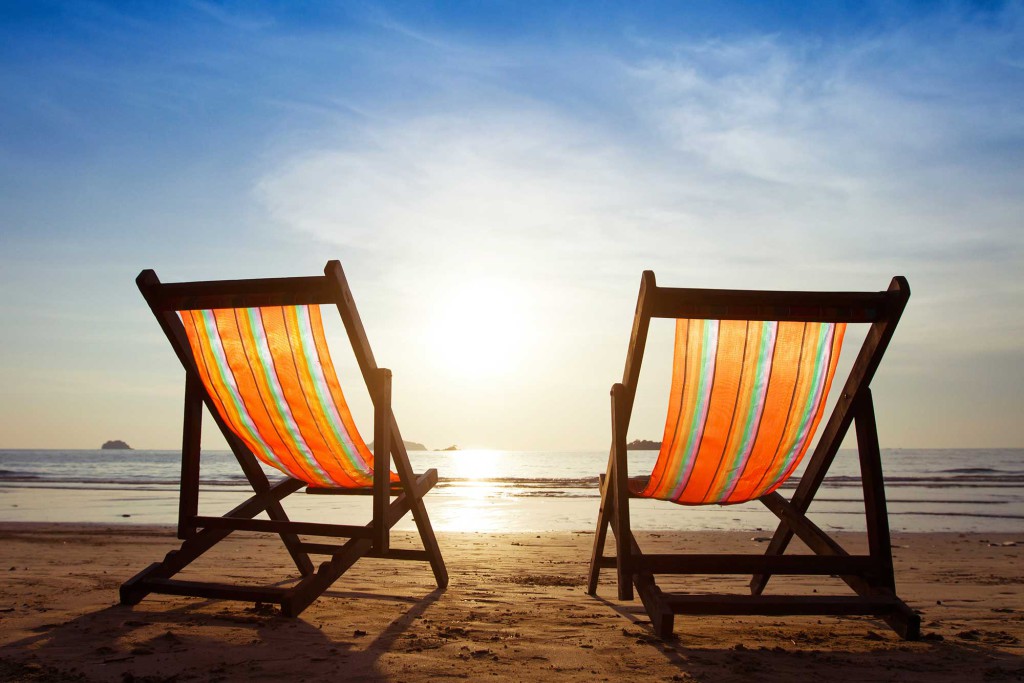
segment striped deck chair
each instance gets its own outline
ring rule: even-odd
[[[612,387],[612,445],[606,474],[601,479],[601,504],[589,574],[588,593],[596,594],[600,569],[616,567],[619,600],[632,600],[634,585],[659,637],[670,636],[675,614],[867,614],[880,616],[904,639],[918,638],[921,618],[896,596],[878,439],[869,385],[910,295],[906,278],[894,277],[887,291],[866,293],[780,292],[659,288],[651,271],[643,274],[623,380]],[[684,505],[730,505],[758,499],[781,521],[764,554],[644,554],[630,530],[629,498],[657,499]],[[628,478],[626,438],[651,317],[676,319],[672,385],[663,442],[650,477]],[[850,426],[855,422],[865,507],[869,554],[852,556],[805,515]],[[822,417],[847,323],[870,323],[870,329],[843,390],[790,500],[776,492],[800,464]],[[667,594],[654,581],[657,574],[751,574],[750,595]],[[832,596],[763,595],[771,574],[832,575],[840,577],[854,593]],[[815,554],[783,555],[794,534]],[[616,557],[603,556],[609,525],[616,539]]]
[[[428,561],[440,589],[449,579],[422,498],[438,482],[436,469],[415,475],[391,408],[391,372],[377,367],[340,262],[329,261],[324,276],[162,284],[152,270],[142,271],[136,282],[185,369],[185,398],[178,531],[182,546],[120,586],[121,603],[134,605],[151,593],[277,603],[286,616],[297,616],[362,557]],[[181,580],[171,578],[235,530],[278,533],[302,577],[291,587],[260,587]],[[204,405],[221,431],[255,494],[222,517],[198,514],[202,409]],[[374,407],[374,447],[372,453],[357,430],[331,361],[321,320],[320,304],[336,304]],[[372,495],[372,520],[363,526],[290,521],[280,503],[286,496],[304,488],[307,493]],[[390,528],[411,511],[423,545],[423,550],[390,548]],[[259,462],[282,472],[286,476],[271,484]],[[302,540],[303,536],[349,539],[343,543],[315,543]],[[310,554],[329,557],[314,571]],[[269,519],[255,519],[263,512]]]

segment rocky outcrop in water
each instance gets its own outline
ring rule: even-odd
[[[107,450],[133,450],[126,442],[119,440],[111,440],[103,443],[100,449]]]

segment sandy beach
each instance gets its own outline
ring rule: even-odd
[[[922,641],[902,642],[879,621],[868,618],[799,617],[677,618],[676,638],[666,643],[654,638],[639,603],[616,602],[609,572],[605,572],[599,599],[584,594],[583,580],[592,537],[589,533],[494,534],[448,533],[439,535],[452,579],[447,591],[436,591],[425,564],[363,560],[298,619],[282,618],[273,607],[156,595],[131,608],[117,605],[118,584],[177,545],[168,527],[0,524],[2,576],[0,599],[0,677],[6,680],[145,681],[267,679],[312,680],[331,678],[423,681],[437,679],[787,681],[823,674],[835,680],[908,681],[995,681],[1024,679],[1024,579],[1021,575],[1024,535],[934,533],[893,535],[897,580],[901,595],[924,616]],[[237,534],[191,571],[191,577],[260,582],[288,576],[294,571],[276,538]],[[640,533],[640,543],[651,551],[754,552],[765,546],[752,532]],[[743,578],[694,578],[672,584],[694,590],[744,587]],[[812,592],[811,578],[775,578],[774,589]],[[859,534],[839,534],[839,541],[855,552],[864,541]],[[819,593],[844,593],[843,583],[816,584]],[[412,539],[397,533],[395,546]]]

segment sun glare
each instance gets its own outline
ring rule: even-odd
[[[483,449],[471,449],[455,452],[450,466],[452,470],[447,476],[461,480],[465,480],[469,483],[484,480],[494,476],[496,465],[500,456],[499,452]]]
[[[473,280],[456,290],[443,293],[437,297],[439,304],[428,333],[433,355],[448,371],[464,378],[489,378],[505,374],[515,369],[523,360],[525,343],[528,338],[526,298],[511,285],[497,280]]]
[[[441,520],[446,530],[455,531],[498,531],[507,525],[508,508],[510,501],[501,497],[499,487],[490,479],[494,476],[501,453],[480,448],[453,453],[446,475],[452,479],[458,495],[450,513]]]

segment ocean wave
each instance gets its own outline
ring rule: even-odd
[[[39,475],[13,470],[4,470],[0,469],[0,480],[8,480],[15,481],[40,479]]]
[[[885,477],[886,487],[951,488],[1024,488],[1024,475],[1007,473],[994,470],[994,475],[964,474],[943,477],[931,475]],[[143,485],[177,486],[180,480],[176,477],[116,476],[105,477],[26,472],[14,470],[0,470],[0,482],[9,483],[64,484],[97,485],[131,487]],[[440,476],[439,485],[454,487],[474,487],[487,486],[505,488],[543,489],[596,489],[599,485],[599,477],[448,477]],[[216,477],[204,477],[200,482],[205,486],[247,486],[248,482],[243,474],[223,474]],[[828,488],[861,487],[862,483],[860,476],[839,475],[824,478],[824,486]],[[782,485],[782,490],[796,487],[799,477],[795,477]]]
[[[978,467],[969,467],[965,468],[954,468],[941,470],[941,472],[965,474],[986,473],[997,473],[1000,471],[992,468]]]
[[[1024,474],[1014,473],[1004,471],[992,470],[993,475],[967,474],[948,476],[939,476],[928,474],[923,474],[919,476],[885,476],[885,483],[887,487],[911,486],[918,487],[975,487],[980,485],[998,487],[1017,487],[1024,486]],[[861,477],[853,475],[838,475],[824,478],[825,483],[835,486],[861,486]]]

